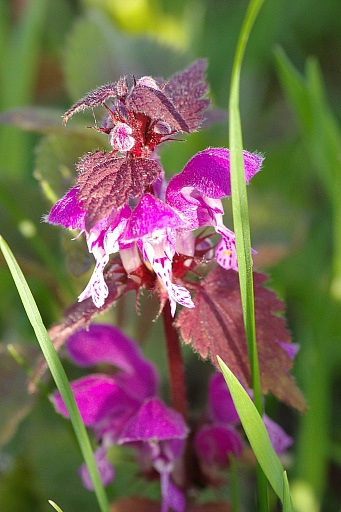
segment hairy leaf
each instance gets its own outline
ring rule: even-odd
[[[132,91],[127,100],[126,105],[127,109],[135,112],[144,114],[154,121],[162,121],[168,123],[171,128],[176,131],[181,131],[190,132],[189,128],[186,122],[181,115],[168,98],[162,91],[142,85],[137,85]]]
[[[102,86],[92,91],[86,95],[82,98],[69,109],[65,114],[63,118],[63,122],[66,123],[68,119],[76,113],[83,111],[89,108],[93,108],[100,105],[103,105],[107,99],[112,98],[116,98],[120,99],[127,93],[128,89],[127,82],[125,78],[121,78],[118,82],[110,83]]]
[[[195,308],[182,310],[176,322],[185,343],[192,344],[193,348],[205,359],[209,357],[219,370],[216,356],[219,355],[244,386],[251,387],[251,379],[243,321],[238,274],[232,270],[227,271],[217,266],[198,287],[194,300]],[[285,350],[278,342],[291,343],[290,334],[286,328],[284,319],[277,314],[284,309],[283,303],[276,297],[275,293],[261,285],[268,279],[264,274],[254,273],[255,305],[256,330],[258,352],[260,367],[262,392],[266,395],[270,390],[276,397],[301,411],[305,409],[305,402],[290,373],[292,366],[292,361]]]
[[[83,202],[82,208],[88,211],[86,221],[87,229],[89,229],[114,208],[118,208],[126,203],[130,196],[136,197],[140,196],[149,185],[161,174],[162,170],[160,164],[154,160],[142,158],[117,157],[115,153],[107,153],[100,151],[93,152],[95,153],[85,155],[77,167],[81,172],[78,177],[77,182],[80,186],[78,199]]]
[[[208,99],[201,99],[207,92],[208,88],[205,82],[205,72],[207,64],[206,59],[202,59],[195,62],[185,70],[174,75],[165,86],[163,90],[165,94],[170,100],[186,122],[190,131],[198,129],[202,123],[203,117],[203,112],[208,106],[210,102]]]

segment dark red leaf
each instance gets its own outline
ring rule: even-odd
[[[185,343],[192,344],[193,348],[205,359],[209,357],[219,370],[216,355],[220,356],[245,387],[251,387],[249,366],[246,340],[244,331],[238,274],[232,270],[227,271],[217,266],[199,286],[194,299],[195,308],[182,310],[176,322]],[[276,397],[301,411],[305,410],[305,402],[290,373],[293,363],[286,351],[282,348],[278,341],[290,343],[292,339],[285,325],[285,320],[277,314],[285,309],[282,303],[273,292],[261,285],[268,279],[264,274],[254,273],[255,307],[255,314],[258,352],[260,368],[262,393],[267,394],[270,390]]]
[[[128,202],[129,196],[137,197],[143,194],[144,190],[156,179],[158,178],[162,171],[160,164],[154,160],[146,158],[140,158],[118,157],[113,153],[108,153],[101,151],[97,151],[91,154],[86,154],[76,168],[81,171],[77,179],[77,184],[80,185],[78,197],[79,201],[83,203],[82,208],[87,210],[86,227],[88,230],[95,225],[98,221],[111,212],[112,208],[119,208]]]
[[[185,70],[174,75],[165,85],[163,91],[186,122],[191,132],[198,129],[202,123],[204,110],[209,106],[210,100],[201,98],[207,93],[208,88],[205,79],[205,73],[207,62],[204,58],[195,62]]]
[[[128,90],[127,79],[124,77],[117,82],[107,84],[97,88],[86,95],[70,108],[65,114],[63,118],[63,122],[66,123],[70,117],[72,117],[75,113],[104,104],[107,99],[111,98],[115,98],[119,99],[123,98],[126,94]]]
[[[137,85],[132,91],[127,99],[126,106],[127,109],[137,113],[141,113],[149,117],[153,121],[162,121],[167,123],[175,131],[179,131],[190,132],[189,128],[186,122],[172,103],[162,91],[142,85]]]

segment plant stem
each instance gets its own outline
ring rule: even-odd
[[[167,300],[162,313],[164,328],[166,343],[170,382],[170,386],[171,402],[173,409],[180,413],[187,421],[187,402],[185,378],[185,374],[180,342],[178,334],[173,325],[173,319],[171,315],[170,304],[168,300]]]

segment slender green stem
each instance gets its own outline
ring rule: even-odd
[[[264,0],[251,0],[248,7],[238,40],[232,72],[229,105],[229,136],[232,196],[232,205],[238,261],[240,285],[244,321],[248,350],[254,399],[257,410],[262,415],[262,402],[258,356],[257,351],[254,306],[254,297],[250,231],[243,157],[243,145],[241,124],[239,108],[239,94],[241,67],[248,39],[255,20]],[[259,511],[264,512],[268,511],[267,481],[259,465],[257,469],[258,497]]]

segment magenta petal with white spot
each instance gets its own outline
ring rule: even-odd
[[[141,239],[145,237],[153,236],[157,231],[177,229],[186,225],[175,210],[159,199],[156,198],[150,194],[144,194],[139,203],[132,213],[124,236],[124,242],[129,242]]]
[[[186,211],[186,203],[188,203],[182,192],[185,188],[195,190],[203,196],[213,199],[219,199],[231,195],[230,162],[230,154],[229,150],[222,148],[210,148],[196,154],[185,166],[182,172],[171,179],[167,188],[166,195],[166,202],[176,209],[182,212]],[[245,176],[246,183],[260,170],[263,159],[261,156],[243,151]]]

